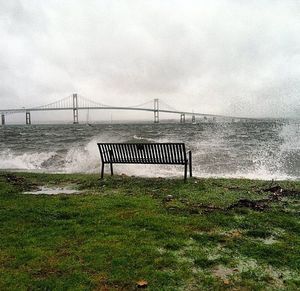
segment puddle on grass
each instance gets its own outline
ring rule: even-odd
[[[78,190],[67,188],[66,186],[65,188],[61,187],[49,188],[51,187],[40,186],[37,190],[25,192],[23,192],[23,194],[42,195],[50,195],[69,194],[79,194],[83,192]]]

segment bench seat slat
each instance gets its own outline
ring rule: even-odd
[[[117,152],[116,154],[115,145],[113,144],[109,146],[110,148],[110,153],[112,161],[113,162],[114,162],[118,161]]]
[[[164,145],[160,146],[156,145],[157,149],[158,150],[160,159],[163,164],[164,162],[163,147],[163,146]]]
[[[123,159],[122,154],[121,147],[116,145],[114,145],[118,160],[122,160]]]
[[[139,159],[142,160],[143,158],[143,152],[140,147],[139,148],[136,144],[135,148],[136,146],[136,150],[138,154]]]
[[[173,150],[172,152],[173,158],[173,160],[176,160],[176,145],[173,144],[172,146]]]
[[[147,147],[149,159],[152,161],[153,159],[152,152],[152,148],[154,147],[150,146],[148,147]]]
[[[153,146],[152,144],[149,148],[149,152],[151,160],[153,160],[154,156],[153,150]]]
[[[165,162],[169,161],[167,160],[168,158],[167,153],[167,149],[164,143],[162,147],[163,158],[164,162]]]
[[[137,152],[133,145],[129,145],[129,150],[131,151],[132,157],[132,162],[137,156]]]
[[[129,161],[130,158],[125,144],[122,144],[121,146],[120,144],[121,156],[125,161]]]
[[[164,150],[163,145],[164,147],[163,143],[161,147],[159,146],[157,146],[161,160],[162,163],[165,163]]]
[[[172,145],[169,145],[169,152],[170,160],[173,162],[174,161],[173,156],[172,152],[173,154],[173,149]]]
[[[182,145],[178,145],[179,149],[178,151],[180,158],[180,160],[183,160],[182,149]]]
[[[123,158],[121,148],[122,147],[115,145],[114,146],[117,156],[117,160],[119,161],[120,160],[124,160],[124,156]]]
[[[110,161],[109,160],[109,155],[108,146],[104,144],[103,147],[105,158],[106,162]]]
[[[100,144],[102,145],[97,145],[99,146],[100,156],[101,154],[101,159],[104,161],[106,161],[106,159],[104,151],[104,145]]]
[[[129,152],[128,154],[127,148],[125,144],[122,144],[121,147],[122,154],[122,158],[126,161],[129,161],[130,159]]]
[[[131,145],[128,144],[127,146],[130,153],[131,158],[131,162],[133,162],[135,155],[134,151]]]
[[[166,148],[168,152],[168,159],[171,163],[172,161],[170,152],[170,148],[172,148],[168,145],[166,145]]]

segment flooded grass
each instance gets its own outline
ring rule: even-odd
[[[99,182],[97,175],[63,174],[0,173],[0,230],[1,234],[0,241],[0,290],[134,290],[139,282],[147,282],[148,290],[246,290],[261,289],[276,290],[280,289],[293,290],[300,288],[300,249],[299,198],[300,182],[285,181],[278,184],[289,194],[280,199],[268,200],[272,192],[264,191],[271,182],[231,179],[191,179],[186,183],[180,180],[132,178],[124,176],[108,177]],[[267,207],[262,209],[247,207],[239,202],[244,200],[253,201],[266,199]],[[24,195],[23,192],[39,192],[41,188],[44,192],[48,189],[57,190],[57,195]],[[57,189],[83,191],[83,194],[69,195],[59,194]]]
[[[36,189],[31,191],[27,191],[23,192],[23,194],[42,195],[50,195],[69,194],[79,194],[83,192],[75,189],[71,189],[71,186],[67,187],[49,187],[41,186]]]

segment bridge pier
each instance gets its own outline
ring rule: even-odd
[[[186,114],[182,113],[180,115],[180,123],[185,123],[185,115]]]
[[[73,124],[77,124],[79,123],[78,120],[78,98],[77,93],[74,93],[73,96]]]
[[[1,114],[1,124],[4,125],[5,125],[5,115],[3,114]]]
[[[192,122],[193,124],[197,122],[196,121],[195,115],[192,115]]]
[[[31,123],[31,116],[30,112],[26,112],[26,125],[30,125]]]
[[[159,123],[159,99],[155,98],[157,99],[154,99],[154,123]]]

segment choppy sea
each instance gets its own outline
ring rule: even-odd
[[[185,142],[187,149],[192,150],[194,176],[203,177],[240,177],[262,179],[300,179],[300,121],[262,121],[222,123],[217,122],[192,124],[163,123],[159,124],[113,124],[71,125],[34,125],[26,126],[8,125],[0,127],[0,169],[70,173],[79,172],[88,173],[99,172],[100,158],[96,142]],[[183,175],[183,170],[181,166],[154,165],[116,165],[114,169],[116,173],[123,173],[130,175],[161,177],[168,176],[172,177]]]

